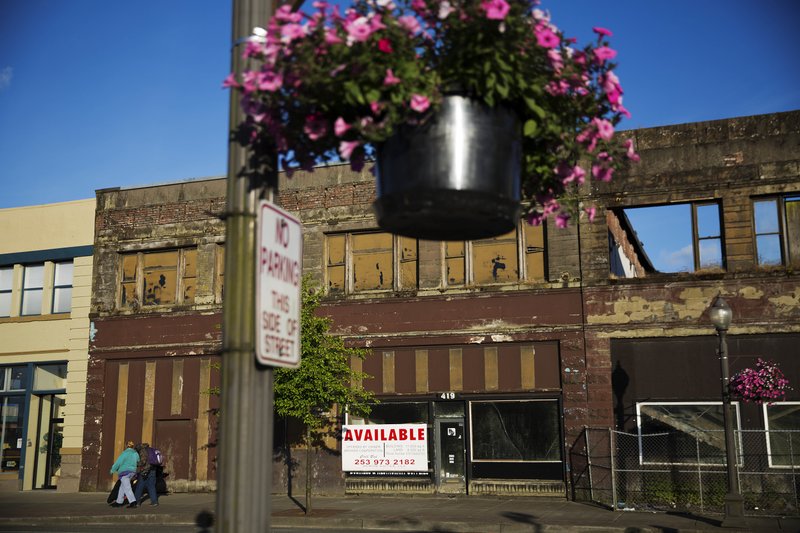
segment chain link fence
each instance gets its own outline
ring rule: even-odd
[[[646,510],[720,513],[724,512],[724,497],[727,491],[724,431],[669,432],[643,435],[627,433],[604,428],[586,428],[570,451],[573,493],[576,500],[596,502],[618,510]],[[747,515],[800,515],[800,431],[743,430],[735,432],[740,487]]]

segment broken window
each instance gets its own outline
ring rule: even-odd
[[[672,273],[724,268],[720,208],[717,202],[694,202],[688,203],[643,207],[634,207],[611,211],[609,218],[609,261],[611,274],[622,277],[634,277],[650,272]]]
[[[562,460],[560,437],[560,413],[557,400],[538,400],[504,401],[482,401],[470,402],[471,442],[470,450],[474,461],[543,462]]]
[[[723,407],[721,402],[667,403],[656,403],[645,402],[637,404],[637,420],[640,448],[640,459],[643,464],[702,464],[717,465],[724,464],[726,455],[723,419]],[[731,404],[734,409],[734,430],[739,432],[739,405],[735,402]],[[741,443],[737,441],[737,448],[741,448]]]
[[[763,404],[767,433],[767,448],[770,467],[777,467],[796,468],[800,463],[800,402],[781,402],[772,404]]]
[[[416,239],[398,236],[383,232],[359,232],[326,235],[326,272],[328,292],[333,294],[363,291],[408,289],[417,287],[417,276],[418,268]]]
[[[792,196],[757,199],[753,203],[757,265],[795,265],[800,264],[800,196]]]
[[[542,225],[536,226],[522,223],[520,228],[498,237],[466,242],[458,241],[444,242],[444,250],[446,273],[446,284],[452,286],[463,285],[469,283],[480,285],[515,282],[521,279],[532,281],[545,281],[545,253],[544,230]],[[520,268],[520,259],[524,268],[524,273]]]
[[[188,304],[194,302],[196,285],[197,253],[196,248],[187,249],[131,253],[122,256],[121,265],[120,307],[150,306],[176,304]]]

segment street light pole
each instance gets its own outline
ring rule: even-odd
[[[724,499],[725,514],[721,526],[726,527],[746,527],[744,516],[744,504],[739,485],[734,428],[734,412],[731,403],[729,382],[730,376],[726,336],[732,317],[732,310],[724,300],[718,296],[713,303],[709,313],[711,320],[715,327],[719,339],[718,354],[720,363],[724,430],[726,454],[727,483],[728,491]]]
[[[225,294],[223,305],[222,380],[220,391],[221,409],[218,455],[216,513],[215,532],[220,533],[269,532],[271,509],[273,429],[273,379],[272,370],[257,363],[255,355],[255,298],[256,208],[262,196],[271,199],[277,187],[277,173],[275,165],[267,172],[259,168],[253,168],[249,152],[231,135],[229,141],[226,222]],[[233,0],[233,28],[232,71],[238,75],[245,69],[242,38],[250,35],[254,27],[266,24],[273,11],[273,0]],[[229,132],[234,132],[244,118],[237,93],[231,89],[229,109]]]

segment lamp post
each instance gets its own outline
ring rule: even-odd
[[[732,310],[720,296],[716,297],[709,310],[710,319],[716,330],[719,339],[718,354],[720,363],[721,377],[724,432],[725,440],[727,479],[728,491],[724,498],[725,514],[721,526],[726,527],[742,527],[746,526],[744,518],[744,505],[739,486],[734,429],[734,415],[731,404],[729,387],[730,375],[726,339],[727,331],[732,319]]]

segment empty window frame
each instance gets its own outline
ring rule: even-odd
[[[418,265],[417,256],[417,239],[399,236],[383,232],[352,232],[354,233],[331,234],[326,236],[326,273],[328,294],[348,294],[356,292],[413,289],[417,288]]]
[[[721,465],[726,463],[726,453],[723,417],[723,407],[721,402],[695,402],[691,403],[675,402],[643,402],[636,405],[640,460],[641,464],[690,464]],[[738,432],[740,427],[739,405],[734,401],[734,429]],[[737,449],[741,450],[740,435],[737,434]]]
[[[790,468],[795,469],[800,467],[800,402],[781,402],[770,405],[763,404],[764,417],[767,433],[766,442],[769,462],[769,466],[775,468]]]
[[[135,308],[139,306],[152,306],[176,304],[190,304],[194,302],[196,285],[197,251],[196,247],[176,250],[124,253],[121,258],[120,290],[119,301],[121,308]]]
[[[472,401],[469,406],[470,426],[471,430],[470,453],[473,462],[560,462],[562,458],[561,446],[560,413],[558,400],[543,399],[541,400],[520,400]]]
[[[449,286],[456,286],[468,284],[483,285],[516,282],[520,280],[537,281],[545,281],[545,234],[543,225],[534,226],[522,222],[520,227],[506,234],[492,238],[473,241],[450,241],[444,243],[445,283]]]
[[[753,199],[753,205],[754,230],[756,246],[756,258],[757,264],[762,266],[777,265],[800,265],[800,195]]]
[[[724,263],[720,204],[716,202],[692,202],[657,206],[624,208],[624,212],[637,242],[657,272],[667,273],[688,272],[706,269],[724,269]]]
[[[13,274],[14,270],[13,266],[4,266],[0,268],[0,317],[9,317],[11,313],[12,290],[13,286]]]

